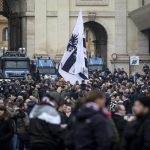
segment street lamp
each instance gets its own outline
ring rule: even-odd
[[[4,47],[4,50],[7,51],[9,49],[6,47]]]
[[[111,55],[114,65],[114,72],[115,70],[115,63],[118,58],[118,54],[114,53]]]
[[[8,52],[8,48],[6,47],[1,47],[1,50],[3,51],[3,55],[7,50]]]

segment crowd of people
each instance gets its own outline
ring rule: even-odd
[[[84,81],[80,84],[77,81],[75,85],[71,85],[69,82],[65,82],[63,78],[59,77],[55,79],[47,76],[39,78],[28,75],[26,79],[13,79],[6,81],[0,81],[0,150],[150,150],[150,70],[148,66],[143,67],[143,74],[136,73],[134,76],[128,76],[124,69],[115,69],[113,73],[107,69],[90,73],[88,82]]]

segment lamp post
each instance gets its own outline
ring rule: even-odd
[[[4,54],[7,50],[8,52],[8,48],[6,47],[1,47],[1,49],[3,53]]]
[[[115,53],[114,52],[111,56],[114,64],[114,70],[115,72],[116,63],[116,59],[117,61],[118,55]]]

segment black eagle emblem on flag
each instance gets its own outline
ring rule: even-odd
[[[73,33],[70,39],[68,44],[67,49],[68,52],[72,52],[73,50],[77,50],[78,39],[78,35],[74,34]]]
[[[73,52],[72,53],[66,61],[62,68],[64,71],[69,72],[69,71],[73,65],[76,61],[77,49],[78,39],[78,35],[76,34],[72,34],[72,35],[69,41],[67,48],[67,52],[71,52],[69,53]]]

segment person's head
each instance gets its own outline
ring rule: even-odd
[[[5,119],[6,118],[7,110],[6,112],[6,107],[4,106],[0,106],[0,119]]]
[[[58,87],[57,90],[58,93],[61,93],[62,89],[61,87]]]
[[[17,98],[15,93],[11,93],[9,97],[9,99],[13,100],[12,101],[16,100],[16,98]]]
[[[24,109],[27,110],[28,108],[28,104],[25,100],[24,105]]]
[[[116,100],[116,96],[114,95],[111,96],[111,101],[115,101]]]
[[[20,85],[20,84],[19,80],[16,80],[15,83],[16,85]]]
[[[65,105],[67,104],[63,104],[63,111],[66,111],[67,106]]]
[[[92,91],[88,93],[86,97],[86,102],[89,103],[87,102],[92,102],[96,103],[99,108],[104,108],[105,106],[105,99],[103,95],[104,94],[102,94],[98,91]]]
[[[23,100],[23,96],[19,95],[17,98],[17,100]]]
[[[31,95],[29,98],[30,101],[34,101],[34,102],[38,103],[38,99],[35,97]]]
[[[29,81],[30,80],[32,79],[32,76],[30,74],[27,76]]]
[[[150,113],[150,97],[148,96],[141,96],[139,97],[138,97],[134,104],[134,105],[133,109],[136,116],[138,117],[139,115],[139,117],[144,115]]]
[[[85,98],[81,96],[83,98],[78,99],[76,103],[75,108],[74,110],[77,111],[86,103],[86,98]]]
[[[14,109],[15,105],[16,104],[12,101],[10,99],[6,105],[7,109],[8,108]]]
[[[63,105],[59,106],[58,110],[60,111],[58,112],[65,112],[66,111],[66,107],[67,107],[64,103]]]
[[[116,96],[116,101],[120,101],[120,96]]]
[[[65,113],[70,113],[72,111],[72,107],[70,105],[66,105]]]
[[[17,107],[20,109],[25,109],[24,105],[24,101],[21,101],[17,103]]]
[[[76,81],[75,85],[79,85],[79,81]]]
[[[122,98],[124,100],[128,100],[128,95],[126,94],[124,94]]]
[[[86,81],[82,80],[82,84],[85,84],[85,82]]]
[[[120,104],[116,106],[115,109],[115,113],[116,113],[122,116],[125,116],[126,113],[125,106]]]
[[[0,106],[4,106],[4,100],[2,99],[0,99]]]
[[[40,84],[36,84],[35,88],[40,89]]]
[[[44,104],[48,104],[53,106],[57,108],[58,106],[57,99],[56,101],[55,97],[51,96],[53,95],[47,94],[42,98],[41,103]]]

